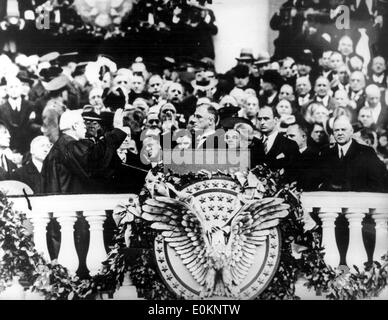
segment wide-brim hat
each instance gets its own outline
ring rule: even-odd
[[[267,64],[271,62],[271,58],[268,52],[260,52],[258,55],[258,57],[254,62],[255,65],[262,65]]]
[[[238,61],[255,61],[252,49],[248,48],[243,48],[240,53],[240,56],[235,59]]]
[[[48,91],[56,91],[65,88],[70,82],[69,78],[65,75],[64,74],[60,74],[59,76],[55,78],[48,82],[42,82],[43,87]]]
[[[207,91],[212,89],[216,87],[218,83],[218,80],[213,78],[211,79],[200,81],[195,80],[191,81],[191,86],[195,89],[193,90]]]
[[[83,119],[86,120],[93,121],[102,122],[102,120],[101,116],[96,113],[97,112],[91,111],[84,111],[82,114]]]
[[[48,82],[59,76],[63,71],[64,70],[60,67],[56,67],[52,66],[48,68],[44,68],[39,72],[39,76],[42,81],[47,82]]]

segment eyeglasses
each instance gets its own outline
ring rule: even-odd
[[[150,124],[159,124],[160,122],[160,120],[156,119],[152,119],[147,122]]]

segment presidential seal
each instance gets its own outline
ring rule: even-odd
[[[169,184],[157,188],[166,190],[161,197],[155,194],[143,203],[141,217],[146,220],[152,222],[151,228],[159,231],[159,235],[155,240],[155,251],[156,259],[161,275],[170,289],[178,295],[186,299],[253,299],[266,289],[276,272],[280,256],[281,243],[278,225],[281,219],[288,215],[289,205],[283,203],[284,199],[272,198],[259,198],[244,194],[237,180],[226,177],[217,177],[194,182],[178,190]]]

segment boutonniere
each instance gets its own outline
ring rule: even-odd
[[[279,154],[276,158],[278,160],[286,158],[285,157],[284,153]]]

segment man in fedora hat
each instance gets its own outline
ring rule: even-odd
[[[255,59],[254,58],[253,52],[251,48],[243,48],[242,50],[241,48],[240,56],[236,58],[238,64],[242,64],[250,66],[252,66],[253,63]]]

